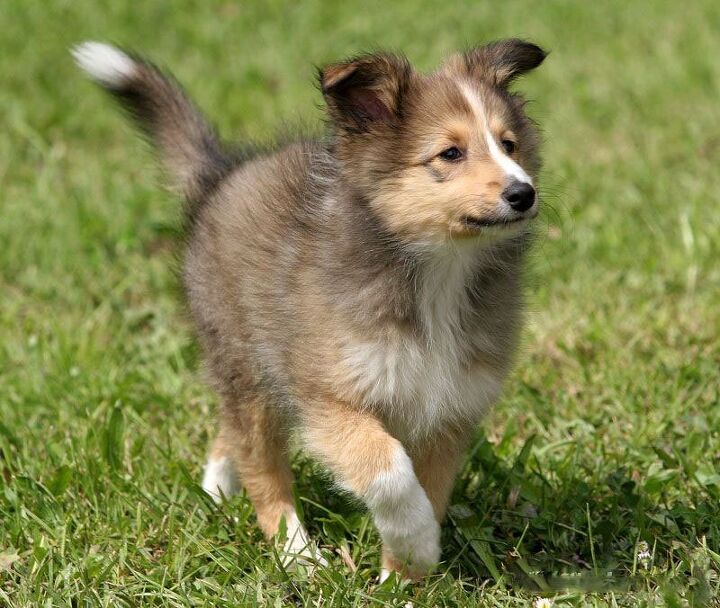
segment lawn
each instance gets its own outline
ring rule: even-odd
[[[4,0],[0,9],[0,454],[0,606],[405,606],[528,606],[545,596],[557,606],[705,606],[720,596],[720,66],[720,4],[711,0],[636,2],[393,2],[121,2]],[[520,84],[545,135],[544,205],[528,281],[528,320],[521,354],[502,401],[480,429],[453,496],[451,515],[444,527],[443,564],[424,584],[377,583],[379,542],[367,512],[332,489],[332,481],[301,455],[294,462],[304,519],[332,562],[313,576],[283,572],[274,547],[263,541],[247,500],[240,496],[217,508],[198,487],[217,399],[203,384],[199,353],[179,286],[180,204],[159,188],[153,158],[105,96],[77,73],[66,48],[86,38],[114,41],[141,50],[172,69],[228,137],[266,139],[294,124],[319,132],[322,115],[312,67],[374,46],[401,49],[421,68],[429,69],[454,48],[518,34],[552,50],[544,65]]]

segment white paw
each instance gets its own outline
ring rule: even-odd
[[[402,526],[378,526],[385,548],[399,563],[406,566],[408,574],[414,577],[428,572],[436,566],[440,557],[440,528],[431,511],[431,516],[427,519],[420,519]]]
[[[215,459],[209,459],[205,467],[202,483],[202,487],[205,492],[211,496],[216,503],[221,502],[221,494],[229,497],[239,492],[240,486],[232,463],[228,457],[222,457]]]
[[[313,571],[317,566],[325,567],[329,564],[322,556],[316,544],[309,537],[305,529],[294,511],[286,516],[286,522],[287,536],[282,553],[282,562],[283,566],[286,570],[293,571],[299,566],[309,567]]]
[[[408,573],[414,576],[423,574],[433,568],[440,559],[440,528],[435,518],[432,506],[414,474],[411,461],[403,450],[397,452],[393,468],[377,477],[370,485],[366,494],[366,499],[385,547],[395,560],[407,567]]]

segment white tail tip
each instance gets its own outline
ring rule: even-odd
[[[116,88],[121,86],[134,76],[136,65],[132,58],[117,48],[100,42],[88,41],[75,46],[70,50],[78,66],[97,82],[107,87]]]

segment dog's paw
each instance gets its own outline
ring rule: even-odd
[[[440,557],[440,526],[433,517],[424,521],[422,525],[409,527],[402,531],[396,531],[380,530],[384,541],[381,577],[381,583],[388,578],[390,572],[395,571],[404,579],[417,580],[430,572],[438,564]]]
[[[287,536],[281,553],[282,565],[286,570],[291,572],[295,571],[300,567],[304,567],[308,569],[311,574],[319,567],[325,567],[329,564],[321,554],[315,542],[310,539],[307,532],[297,516],[294,512],[286,516],[286,524]]]

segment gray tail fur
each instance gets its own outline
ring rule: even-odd
[[[109,45],[96,42],[85,42],[73,48],[72,53],[79,67],[120,102],[159,152],[173,187],[181,192],[189,202],[191,216],[208,194],[236,164],[232,154],[225,150],[216,132],[187,96],[180,85],[170,76],[163,73],[148,61]]]

